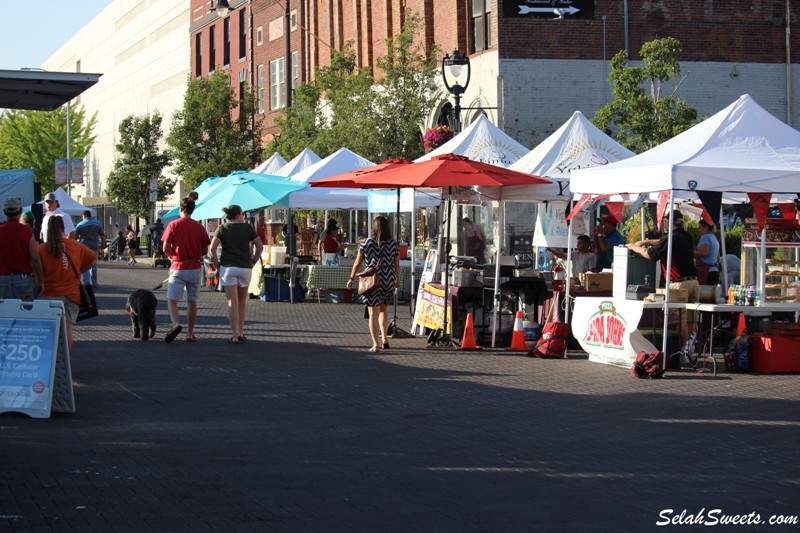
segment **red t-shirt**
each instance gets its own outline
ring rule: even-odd
[[[54,257],[48,252],[46,243],[38,246],[44,273],[44,286],[41,296],[62,296],[79,305],[81,300],[79,287],[80,273],[87,270],[96,262],[97,256],[86,246],[72,239],[64,239],[66,255],[62,252],[61,257]],[[73,269],[69,261],[74,265]]]
[[[324,253],[337,253],[339,245],[338,241],[331,235],[326,235],[323,244],[323,249]]]
[[[5,224],[0,225],[0,242],[2,245],[3,252],[0,256],[0,275],[17,274],[31,274],[32,270],[29,251],[29,243],[34,231],[29,226],[22,224],[17,220],[8,219]]]
[[[161,241],[170,244],[170,259],[172,260],[171,269],[184,270],[200,269],[202,258],[210,244],[210,239],[203,225],[189,217],[182,217],[168,224]]]

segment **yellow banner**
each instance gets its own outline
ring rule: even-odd
[[[443,324],[445,304],[445,293],[443,289],[436,288],[424,282],[417,297],[417,310],[415,320],[415,324],[436,330],[442,328]],[[450,307],[448,305],[448,321],[447,333],[450,334],[452,322],[452,315]]]

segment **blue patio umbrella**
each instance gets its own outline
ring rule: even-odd
[[[277,204],[285,205],[286,198],[289,194],[306,188],[308,184],[293,182],[284,178],[267,175],[261,175],[241,171],[235,172],[221,180],[205,191],[205,198],[202,198],[192,215],[192,219],[199,220],[224,217],[222,208],[235,204],[240,206],[243,211],[250,211]]]
[[[248,178],[270,182],[286,182],[289,178],[265,174],[252,173],[244,171],[236,171],[226,176],[220,176],[210,177],[205,180],[193,190],[197,193],[199,197],[195,209],[199,209],[206,199],[209,197],[221,186],[232,183],[241,178]],[[176,206],[162,216],[162,222],[166,224],[170,221],[179,217],[179,206]]]

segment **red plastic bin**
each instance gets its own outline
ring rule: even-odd
[[[800,336],[788,336],[761,334],[751,334],[752,344],[751,355],[753,370],[758,373],[795,373],[800,372]]]

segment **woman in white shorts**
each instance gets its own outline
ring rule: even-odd
[[[244,330],[248,298],[248,290],[253,266],[260,260],[263,245],[254,227],[245,221],[242,209],[236,204],[223,209],[227,222],[217,228],[210,245],[210,253],[213,263],[219,272],[219,283],[226,295],[229,321],[232,333],[229,343],[235,344],[246,341]],[[217,250],[220,244],[222,248],[221,257],[217,257]]]

